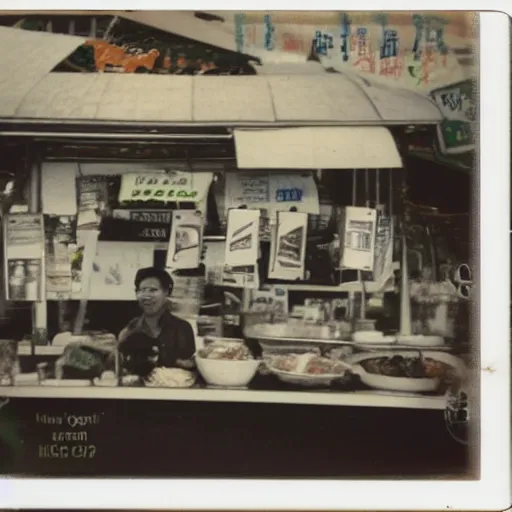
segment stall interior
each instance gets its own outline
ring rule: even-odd
[[[468,320],[459,321],[472,281],[468,264],[458,266],[454,275],[451,260],[440,256],[432,225],[405,208],[405,177],[403,169],[239,169],[229,154],[218,159],[139,161],[57,161],[49,159],[40,164],[40,208],[6,215],[3,226],[5,289],[8,301],[45,304],[44,333],[34,337],[27,325],[24,340],[5,345],[6,360],[17,361],[5,383],[16,384],[181,387],[199,386],[272,389],[326,388],[350,391],[365,389],[439,394],[464,374],[464,363],[457,355],[466,350]],[[191,324],[195,339],[194,367],[161,368],[156,357],[151,371],[143,376],[129,373],[117,336],[140,312],[134,282],[138,269],[150,267],[168,273],[174,282],[168,304],[171,314]]]

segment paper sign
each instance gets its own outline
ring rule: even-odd
[[[204,200],[207,196],[208,191],[213,178],[213,173],[209,172],[195,172],[171,171],[173,172],[147,173],[132,173],[123,175],[121,179],[121,185],[119,195],[119,202],[136,201],[181,202],[193,202],[198,203]]]
[[[225,253],[225,264],[228,266],[256,265],[259,253],[259,230],[260,210],[233,209],[228,212],[228,218]]]
[[[277,234],[272,238],[271,247],[271,257],[269,273],[269,279],[296,280],[304,279],[305,271],[305,255],[308,220],[308,215],[305,213],[291,212],[277,212]]]
[[[234,172],[226,174],[226,194],[229,195],[229,203],[228,208],[234,207],[237,208],[244,205],[249,206],[247,207],[265,205],[270,201],[269,188],[269,175],[266,173],[245,173]]]
[[[41,184],[41,194],[43,214],[62,215],[77,215],[77,209],[76,169],[76,164],[60,163],[48,163],[42,165]]]
[[[172,223],[166,262],[166,267],[170,269],[193,269],[198,267],[200,261],[202,246],[202,240],[203,220],[200,213],[192,210],[174,210],[172,213]]]
[[[6,259],[41,259],[44,253],[44,242],[43,219],[42,215],[38,214],[12,214],[5,217],[5,241]]]
[[[349,269],[355,269],[365,271],[373,271],[375,254],[375,242],[377,215],[377,210],[363,207],[347,207],[346,209],[344,230],[343,235],[344,242],[343,246],[342,267]]]
[[[243,205],[249,208],[266,210],[274,219],[278,211],[288,211],[292,208],[299,212],[313,214],[319,214],[319,203],[317,186],[311,173],[269,173],[265,172],[241,173],[226,173],[226,194],[225,209],[226,213],[232,208],[238,208]]]
[[[45,263],[46,295],[47,299],[55,299],[62,300],[71,298],[72,290],[72,282],[71,259],[76,247],[76,216],[70,216],[44,215],[45,233]]]
[[[288,315],[288,290],[281,286],[272,286],[267,290],[251,290],[249,295],[248,306],[248,311],[258,313],[271,313],[279,317],[284,317]]]
[[[152,266],[154,262],[154,245],[135,242],[98,242],[96,254],[93,264],[92,275],[88,297],[91,300],[135,300],[135,287],[134,283],[136,272],[141,268]]]
[[[99,176],[91,176],[87,177],[81,177],[77,179],[78,197],[78,219],[77,224],[79,229],[97,229],[101,220],[101,214],[108,203],[108,185],[105,177]]]
[[[72,286],[72,299],[85,299],[89,298],[89,289],[93,270],[93,266],[96,256],[96,252],[99,232],[94,230],[86,230],[77,230],[77,244],[73,251],[71,258]]]

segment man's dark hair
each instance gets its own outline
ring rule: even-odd
[[[135,285],[136,291],[139,287],[141,282],[146,279],[151,278],[155,278],[159,281],[162,288],[170,293],[171,293],[174,285],[173,281],[171,277],[165,270],[154,267],[146,267],[138,270],[135,277]]]

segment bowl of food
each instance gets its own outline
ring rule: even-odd
[[[246,387],[254,377],[259,367],[261,362],[255,359],[246,345],[241,342],[221,342],[217,343],[213,342],[198,351],[195,355],[195,359],[197,368],[204,379],[209,385],[224,387]]]
[[[427,351],[422,352],[408,351],[380,351],[382,352],[360,353],[348,357],[347,362],[352,365],[353,372],[358,375],[364,384],[375,389],[391,391],[420,393],[437,391],[442,383],[464,378],[466,371],[464,363],[458,358],[448,353]]]
[[[333,381],[343,378],[346,372],[351,369],[350,365],[341,360],[322,357],[315,353],[308,353],[304,354],[291,354],[268,357],[266,362],[268,369],[282,381],[290,384],[308,387],[327,387],[331,385]]]

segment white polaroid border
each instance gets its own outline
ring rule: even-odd
[[[510,368],[510,295],[509,291],[510,267],[510,183],[510,67],[509,18],[503,12],[487,12],[480,15],[480,119],[481,123],[480,186],[481,208],[480,224],[481,326],[481,455],[480,460],[481,480],[473,482],[437,481],[410,482],[400,481],[357,481],[221,480],[23,479],[5,478],[0,481],[0,508],[74,508],[78,506],[82,509],[210,509],[365,510],[443,510],[504,510],[510,506],[510,444],[509,440]],[[226,9],[238,11],[256,9],[289,10],[310,7],[283,0],[255,4],[244,0],[203,1],[189,2],[185,8],[199,10]],[[415,10],[511,10],[511,6],[506,0],[466,0],[463,5],[457,0],[432,0],[414,5]],[[151,9],[160,10],[178,6],[157,0],[148,0],[142,5],[136,0],[101,2],[97,0],[80,0],[73,3],[74,9]],[[411,10],[410,0],[367,0],[359,8],[366,10]],[[69,4],[56,0],[44,0],[44,9],[67,9]],[[324,10],[340,10],[339,2],[324,0],[313,7]],[[19,0],[16,9],[42,9],[41,2]],[[429,442],[418,438],[418,443]]]

